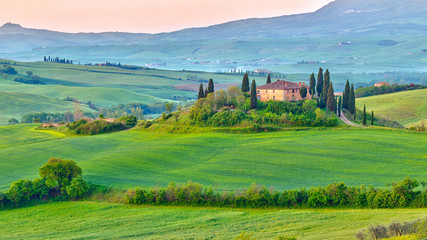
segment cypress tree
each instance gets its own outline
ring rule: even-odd
[[[249,82],[248,73],[245,73],[245,74],[242,81],[242,88],[241,88],[243,93],[248,92],[250,90],[249,87]]]
[[[214,84],[212,79],[209,79],[208,88],[208,93],[213,93],[214,91]]]
[[[335,109],[336,109],[335,107],[336,101],[333,88],[332,82],[330,82],[329,85],[328,89],[327,104],[327,108],[332,112],[336,112]]]
[[[313,97],[316,92],[316,80],[313,72],[310,77],[310,85],[309,92],[312,97]]]
[[[371,120],[371,124],[373,127],[374,123],[374,114],[372,110]]]
[[[205,96],[204,89],[203,88],[203,84],[200,84],[199,88],[198,99],[204,98]]]
[[[204,95],[206,99],[207,95],[208,97],[208,93],[209,93],[207,88],[206,87]]]
[[[366,125],[366,107],[364,104],[363,115],[363,125]]]
[[[348,110],[351,114],[355,114],[355,104],[354,87],[352,83],[348,98]]]
[[[347,80],[345,87],[345,91],[343,93],[343,101],[342,106],[343,104],[342,108],[344,109],[348,109],[346,110],[350,109],[348,107],[348,103],[350,91],[350,85],[348,79]]]
[[[271,83],[271,78],[269,73],[267,79],[266,85],[267,84]]]
[[[323,86],[323,103],[327,103],[328,101],[329,94],[328,93],[330,82],[330,77],[328,69],[327,69],[324,75]],[[327,106],[322,106],[325,107]]]
[[[253,80],[251,85],[250,98],[250,105],[251,109],[255,109],[257,106],[257,99],[256,88],[256,84],[255,80]]]
[[[318,96],[320,97],[323,91],[323,69],[321,68],[319,68],[319,71],[317,81],[317,88],[316,88]]]
[[[334,108],[334,113],[337,114],[338,102],[338,97],[334,96],[334,103],[335,101]]]
[[[342,99],[343,98],[339,97],[338,104],[338,116],[341,117],[341,111]]]

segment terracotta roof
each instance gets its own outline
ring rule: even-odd
[[[295,83],[287,81],[282,80],[278,80],[275,82],[273,82],[269,84],[258,86],[257,85],[257,89],[273,89],[278,90],[295,89],[300,89],[301,87],[302,86],[297,83]],[[310,86],[306,85],[307,88],[310,88],[308,87]]]
[[[389,83],[383,82],[379,82],[375,84],[384,84],[389,85]]]

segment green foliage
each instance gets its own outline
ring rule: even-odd
[[[323,85],[322,100],[323,105],[322,108],[330,107],[328,107],[329,94],[330,82],[330,77],[329,70],[327,69],[324,75]]]
[[[313,97],[315,95],[316,91],[316,80],[313,72],[310,77],[310,87],[309,91],[311,96]]]
[[[255,80],[253,80],[251,85],[250,100],[250,108],[252,109],[256,109],[257,107],[258,100],[257,97],[256,88],[256,84]]]
[[[45,83],[41,81],[39,76],[35,75],[33,76],[29,79],[29,78],[22,77],[18,77],[13,80],[16,82],[27,84],[43,84]]]
[[[86,182],[82,177],[83,176],[77,176],[71,180],[70,185],[66,187],[66,192],[69,197],[73,199],[78,199],[83,198],[88,191],[88,186]]]
[[[338,117],[340,118],[341,117],[341,113],[342,109],[341,110],[342,106],[342,98],[343,97],[339,96],[338,105]]]
[[[15,125],[19,123],[19,121],[17,119],[13,118],[11,119],[9,119],[8,122],[9,125]]]
[[[21,202],[25,202],[29,200],[34,193],[34,189],[33,184],[31,180],[21,180],[13,182],[7,193],[7,196],[10,201],[15,203],[15,206],[18,207],[18,206]]]
[[[198,99],[204,98],[205,96],[203,85],[204,84],[200,84],[199,89],[198,95]]]
[[[366,106],[364,105],[363,113],[362,120],[363,125],[366,125]]]
[[[169,113],[171,113],[173,111],[174,107],[174,106],[173,102],[168,102],[170,103],[165,103],[165,110]]]
[[[319,68],[319,72],[318,73],[316,91],[317,89],[317,95],[320,97],[323,92],[323,84],[324,86],[323,81],[324,78],[323,73],[323,69],[321,68]]]
[[[356,114],[355,103],[356,105],[355,100],[355,96],[354,87],[352,83],[351,86],[350,92],[348,98],[348,110],[351,114],[355,115]]]
[[[214,93],[215,92],[214,87],[214,83],[212,79],[209,79],[208,86],[208,95],[210,93]]]
[[[304,86],[303,85],[300,89],[300,95],[304,100],[306,98],[307,94],[307,88]]]
[[[62,194],[66,193],[66,187],[70,185],[72,180],[77,177],[82,175],[82,171],[80,167],[74,161],[70,160],[64,160],[60,158],[52,158],[39,169],[39,173],[41,177],[46,179],[46,182],[49,187],[57,187]]]
[[[249,80],[248,73],[245,73],[244,78],[243,76],[242,84],[241,88],[242,92],[249,92],[250,88],[249,84]]]
[[[421,240],[427,238],[427,217],[422,219],[418,219],[414,221],[407,221],[403,223],[397,222],[393,222],[387,226],[381,224],[376,226],[372,225],[367,229],[360,230],[356,236],[358,240],[373,239],[386,239],[390,238],[397,239],[417,239]],[[407,235],[415,236],[415,238],[404,238],[401,236],[409,236]]]
[[[267,79],[266,85],[267,84],[271,83],[271,78],[269,73]]]
[[[379,87],[374,86],[364,87],[357,88],[356,98],[368,97],[369,96],[379,95],[392,93],[404,91],[408,91],[427,88],[427,86],[414,84],[407,84],[403,85],[393,84],[389,86],[388,85],[384,85]]]
[[[117,118],[117,121],[123,122],[126,128],[131,128],[135,126],[136,126],[137,122],[137,118],[136,117],[132,115],[127,115],[129,116],[124,116],[119,118],[118,120]]]
[[[105,118],[104,114],[101,113],[98,118],[101,119],[105,119]]]
[[[349,106],[348,104],[350,92],[350,86],[348,78],[345,86],[345,89],[343,93],[343,109],[347,109],[347,111]]]
[[[233,111],[229,109],[225,109],[225,110],[219,112],[210,117],[206,124],[217,127],[219,126],[224,127],[230,127],[240,123],[246,117],[245,113],[241,110],[237,110]]]
[[[2,73],[14,75],[18,74],[18,72],[14,69],[16,68],[14,68],[9,65],[5,65],[7,66],[3,69],[2,68]]]
[[[326,104],[327,102],[327,108],[328,108],[330,112],[335,113],[336,111],[336,98],[335,96],[332,82],[330,82],[328,81],[329,86],[328,87],[328,92],[327,99]]]

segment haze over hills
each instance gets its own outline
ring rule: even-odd
[[[0,28],[0,57],[26,61],[41,60],[44,55],[56,56],[73,59],[82,63],[110,61],[172,69],[194,69],[211,71],[218,70],[224,71],[236,68],[247,70],[263,68],[284,72],[303,72],[312,71],[321,65],[332,68],[336,67],[336,71],[343,72],[420,71],[427,70],[424,66],[427,56],[422,50],[426,48],[424,41],[427,30],[427,2],[422,0],[378,0],[374,1],[364,0],[337,0],[313,13],[302,14],[261,19],[248,19],[221,24],[203,28],[193,28],[169,33],[153,34],[141,34],[113,32],[101,33],[66,33],[24,28],[19,25],[8,23]],[[310,63],[310,65],[293,66],[298,62]]]

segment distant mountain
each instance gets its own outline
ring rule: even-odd
[[[140,34],[115,32],[97,33],[79,33],[75,34],[24,28],[17,24],[8,23],[0,27],[0,52],[6,52],[27,51],[35,48],[48,47],[98,45],[118,45],[149,44],[161,42],[190,41],[204,39],[234,39],[239,40],[262,39],[271,39],[295,37],[315,37],[345,35],[353,35],[384,34],[388,35],[403,34],[427,34],[427,1],[423,0],[337,0],[313,13],[286,16],[271,18],[242,20],[201,28],[193,28],[169,33],[153,34]]]

